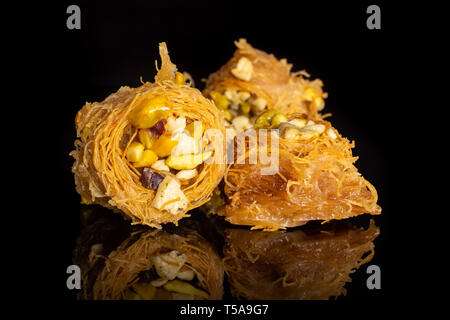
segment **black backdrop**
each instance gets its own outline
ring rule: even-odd
[[[356,164],[362,174],[377,188],[383,213],[375,219],[381,230],[381,236],[375,241],[376,255],[372,263],[380,265],[382,272],[382,291],[368,291],[365,286],[365,274],[361,271],[348,286],[349,295],[339,300],[358,300],[372,310],[372,302],[391,302],[407,292],[399,272],[402,268],[405,247],[399,235],[405,215],[394,177],[403,147],[401,141],[403,134],[397,123],[401,113],[397,93],[402,63],[408,58],[400,49],[411,36],[397,20],[402,11],[381,1],[344,2],[281,1],[261,2],[227,1],[168,1],[128,1],[120,2],[65,1],[42,5],[38,24],[26,44],[32,60],[33,72],[23,79],[24,83],[31,81],[39,87],[39,100],[44,101],[41,108],[32,110],[32,119],[39,123],[39,131],[32,134],[44,138],[31,147],[36,155],[45,154],[33,164],[43,175],[29,202],[33,204],[31,221],[40,223],[35,240],[26,244],[30,257],[38,259],[43,270],[38,278],[42,294],[35,297],[49,300],[73,301],[76,296],[65,287],[66,267],[70,264],[74,242],[80,231],[79,197],[75,191],[71,170],[72,160],[68,154],[72,149],[75,137],[74,117],[85,102],[100,101],[123,85],[138,86],[140,76],[145,80],[152,80],[155,73],[155,61],[158,57],[157,44],[163,40],[167,43],[172,60],[180,70],[191,72],[198,88],[203,88],[202,78],[215,71],[231,57],[235,49],[233,41],[244,37],[255,47],[285,58],[294,65],[294,70],[306,69],[312,77],[323,79],[325,91],[329,93],[325,111],[333,114],[331,121],[343,135],[357,142],[353,153],[360,157]],[[382,30],[368,30],[366,26],[366,7],[374,2],[382,8]],[[66,7],[75,3],[81,7],[81,30],[67,30],[66,25]]]

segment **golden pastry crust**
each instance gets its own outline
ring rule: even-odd
[[[300,226],[312,220],[324,220],[343,219],[366,213],[376,215],[381,213],[381,208],[377,204],[378,196],[376,190],[368,181],[363,178],[354,165],[357,157],[352,156],[352,149],[355,145],[340,135],[331,125],[328,121],[321,120],[314,123],[324,126],[323,133],[317,136],[306,138],[287,139],[280,136],[278,149],[271,149],[270,135],[259,135],[259,144],[254,149],[266,146],[269,156],[274,152],[278,153],[278,171],[273,174],[262,174],[261,169],[271,165],[263,165],[259,160],[257,164],[250,164],[249,158],[253,151],[247,151],[244,156],[240,165],[236,162],[228,167],[224,178],[225,184],[224,190],[228,202],[218,211],[219,215],[225,216],[226,220],[234,224],[251,226],[255,229],[276,230],[282,228]]]
[[[243,90],[266,100],[268,109],[276,109],[286,114],[299,113],[305,113],[312,119],[320,118],[318,111],[322,110],[324,105],[318,106],[306,100],[304,94],[306,88],[313,88],[324,99],[327,95],[322,90],[322,81],[318,79],[311,81],[305,78],[308,74],[304,71],[291,73],[292,65],[287,63],[286,59],[279,60],[272,55],[260,50],[253,48],[244,38],[236,42],[237,49],[231,59],[216,72],[210,75],[207,81],[205,90],[203,92],[206,97],[212,91],[224,92],[226,90]],[[243,57],[248,59],[252,63],[253,69],[251,77],[248,81],[243,80],[235,76],[232,71]]]
[[[135,109],[141,99],[149,99],[162,96],[169,102],[172,114],[177,117],[184,117],[189,121],[201,121],[207,129],[224,130],[222,117],[212,102],[204,97],[198,90],[184,84],[176,84],[175,79],[175,66],[170,61],[164,42],[160,47],[162,65],[153,83],[147,82],[137,88],[122,87],[101,102],[87,103],[78,113],[75,121],[78,139],[75,143],[75,150],[70,153],[76,159],[72,169],[75,176],[76,189],[82,197],[84,204],[98,204],[123,213],[137,223],[159,228],[164,223],[172,222],[176,224],[179,219],[189,216],[186,212],[207,202],[212,192],[223,176],[225,168],[222,152],[213,153],[214,162],[202,164],[196,177],[187,185],[181,187],[188,200],[188,205],[175,214],[157,209],[151,205],[157,191],[143,187],[140,181],[141,172],[131,165],[125,156],[128,147],[138,131],[130,123],[129,116]]]

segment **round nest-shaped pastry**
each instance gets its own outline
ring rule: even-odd
[[[305,71],[291,72],[292,65],[287,63],[286,59],[279,60],[273,55],[254,48],[244,39],[235,42],[237,48],[233,57],[215,73],[211,74],[207,80],[206,87],[203,92],[205,96],[209,96],[213,92],[226,93],[227,97],[233,99],[234,92],[247,92],[251,94],[248,101],[252,104],[256,101],[265,103],[255,103],[256,107],[255,115],[267,109],[276,109],[287,115],[299,112],[307,114],[312,119],[320,118],[318,112],[324,108],[324,99],[328,95],[322,91],[323,82],[318,79],[311,81],[306,79],[310,75]]]
[[[275,134],[270,131],[258,130],[256,134],[258,142],[250,145],[251,138],[245,132],[236,138],[236,150],[243,150],[238,141],[246,141],[245,153],[241,151],[241,156],[235,155],[235,162],[229,166],[224,179],[224,190],[227,200],[226,204],[218,210],[218,214],[225,216],[226,220],[234,224],[243,225],[251,225],[255,229],[276,230],[282,228],[300,226],[312,220],[324,220],[343,219],[366,213],[375,215],[381,213],[381,208],[377,205],[378,195],[373,185],[363,178],[354,165],[357,158],[351,155],[354,145],[340,135],[330,122],[322,120],[313,121],[302,118],[295,118],[290,121],[281,124]],[[262,160],[260,150],[267,151],[266,165]],[[258,161],[254,160],[258,151]],[[271,142],[275,138],[277,143]]]
[[[110,214],[108,209],[95,205],[93,206],[83,206],[81,212],[81,218],[85,225],[77,239],[73,253],[73,264],[78,265],[82,273],[82,289],[78,293],[78,299],[83,300],[87,300],[91,298],[92,294],[92,287],[99,272],[103,269],[106,257],[124,241],[128,238],[133,227],[118,215]]]
[[[186,84],[185,79],[171,62],[165,44],[161,43],[160,50],[162,64],[153,84],[148,82],[137,88],[123,87],[101,102],[87,103],[78,113],[75,120],[78,139],[75,143],[76,149],[70,154],[76,159],[72,169],[75,176],[76,189],[82,198],[82,204],[98,204],[123,213],[137,223],[159,228],[162,223],[172,222],[176,224],[179,219],[189,216],[186,212],[207,202],[213,190],[223,177],[225,166],[222,152],[204,152],[215,143],[213,136],[207,143],[200,144],[200,156],[189,154],[190,158],[172,157],[171,164],[167,164],[173,150],[182,143],[174,145],[174,141],[194,139],[186,131],[190,124],[201,123],[205,134],[211,130],[223,131],[223,120],[214,104],[195,89]],[[134,126],[134,121],[140,125],[144,121],[153,121],[154,114],[163,114],[167,117],[159,121],[150,128]],[[172,121],[172,126],[179,131],[176,139],[168,134],[169,121]],[[188,170],[184,170],[188,159],[192,161],[198,166],[190,166]],[[159,189],[162,184],[168,191]],[[210,162],[202,162],[207,156]],[[144,146],[151,149],[143,151]],[[183,170],[182,176],[176,175]]]
[[[352,226],[342,227],[335,230],[331,228],[321,228],[313,232],[302,231],[282,232],[271,232],[253,231],[238,229],[229,229],[225,230],[224,266],[229,282],[232,295],[237,298],[252,300],[321,300],[346,294],[345,284],[351,281],[350,274],[362,265],[369,262],[374,257],[374,240],[379,234],[379,228],[371,221],[370,227],[366,231]]]
[[[160,299],[167,300],[180,298],[185,299],[189,298],[218,300],[222,298],[223,290],[223,281],[224,271],[220,257],[208,242],[195,231],[183,228],[177,230],[176,234],[169,233],[161,230],[151,230],[139,232],[131,236],[107,257],[103,268],[99,273],[92,288],[92,299],[96,300],[145,299]],[[161,273],[168,274],[169,279],[160,279]],[[177,280],[183,272],[183,281]],[[191,278],[186,279],[187,273],[191,273]]]

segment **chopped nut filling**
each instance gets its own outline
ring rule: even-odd
[[[140,178],[140,181],[144,187],[149,189],[156,190],[157,190],[160,184],[164,179],[165,178],[152,170],[148,168],[144,168],[144,169]]]
[[[253,67],[252,63],[248,58],[244,57],[243,57],[241,58],[240,58],[235,68],[231,70],[231,73],[236,77],[241,80],[245,81],[249,81],[251,79],[253,71]]]
[[[171,111],[170,102],[164,95],[151,98],[140,97],[135,110],[130,114],[129,119],[132,126],[138,130],[136,139],[129,143],[125,155],[130,164],[141,171],[140,182],[145,188],[157,190],[155,197],[151,203],[154,208],[167,211],[172,214],[177,214],[188,207],[189,202],[182,190],[180,180],[185,184],[198,175],[197,167],[213,155],[209,150],[210,142],[205,142],[203,136],[206,128],[204,124],[199,121],[193,121],[184,117],[175,117]],[[224,109],[228,107],[228,101],[224,96],[219,94],[216,98],[216,104],[225,103]],[[176,73],[176,84],[185,85],[185,80],[181,73]],[[164,173],[164,177],[157,172]]]
[[[175,250],[166,253],[153,255],[150,259],[153,265],[149,270],[142,271],[138,275],[138,282],[128,289],[124,296],[125,299],[134,300],[171,299],[205,299],[209,298],[209,294],[202,289],[196,287],[196,276],[193,270],[186,265],[187,259],[186,255]]]
[[[179,180],[173,176],[167,175],[164,179],[160,184],[157,191],[155,197],[152,202],[152,206],[157,209],[161,210],[165,210],[174,215],[187,208],[189,202],[185,195],[181,189],[181,185]]]
[[[308,139],[313,137],[318,136],[324,132],[326,127],[322,124],[317,124],[313,121],[309,120],[307,123],[305,119],[294,119],[290,121],[282,123],[278,126],[280,133],[281,137],[287,139]],[[329,128],[327,132],[330,130],[332,131],[332,134],[336,134]]]
[[[251,128],[253,128],[255,121],[260,114],[266,109],[267,105],[266,100],[260,97],[252,96],[252,94],[246,91],[240,91],[233,89],[226,89],[223,94],[216,91],[211,91],[210,96],[218,108],[223,114],[225,119],[230,123],[232,123],[225,127],[232,127],[238,132]],[[279,118],[282,116],[279,116],[277,122],[285,121],[285,118]]]
[[[288,121],[285,115],[279,111],[274,109],[268,109],[267,101],[263,98],[250,93],[250,92],[229,88],[222,92],[212,91],[209,93],[210,97],[214,102],[217,107],[222,113],[226,122],[226,128],[233,126],[237,132],[251,128],[277,128],[280,124]],[[302,95],[301,99],[315,106],[317,110],[323,109],[324,105],[323,94],[311,87],[306,87]],[[249,79],[247,74],[251,74],[252,67],[251,63],[247,58],[243,57],[239,61],[236,66],[231,72],[238,78],[242,80],[244,78],[250,80],[251,75]],[[302,127],[306,126],[306,120],[302,119],[294,119],[292,124]],[[314,130],[312,127],[310,129],[314,131],[321,130],[320,126]],[[248,118],[245,121],[243,117]],[[235,122],[234,120],[240,118]],[[307,132],[305,135],[309,135]]]
[[[167,124],[167,120],[165,119],[161,119],[163,120],[160,120],[152,127],[148,129],[151,133],[157,137],[161,136],[165,131],[165,125]]]
[[[165,160],[161,159],[162,160],[158,160],[150,167],[153,169],[160,171],[169,171],[170,173],[170,168],[165,164]]]
[[[175,250],[164,254],[152,256],[151,260],[155,267],[156,271],[160,277],[165,279],[172,280],[176,277],[181,268],[185,263],[187,259],[186,255],[179,252]]]
[[[187,170],[183,170],[179,171],[176,175],[177,178],[181,180],[189,180],[197,176],[198,174],[197,170],[194,168],[195,169]]]

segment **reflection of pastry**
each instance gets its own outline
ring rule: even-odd
[[[81,268],[82,274],[82,290],[79,294],[79,299],[89,299],[92,287],[99,272],[103,269],[105,260],[109,253],[119,246],[119,244],[129,237],[132,227],[119,216],[110,214],[107,209],[97,206],[83,206],[81,213],[81,218],[85,225],[77,239],[73,254],[73,263]]]
[[[223,131],[222,119],[217,109],[211,101],[203,97],[199,91],[186,84],[184,76],[176,70],[175,65],[171,63],[166,46],[162,42],[160,49],[162,64],[153,84],[148,82],[137,88],[123,87],[100,103],[87,103],[78,113],[76,118],[77,140],[75,144],[76,148],[71,154],[75,159],[73,169],[77,190],[82,197],[82,202],[89,204],[96,203],[112,209],[119,210],[132,219],[134,223],[140,223],[155,227],[168,222],[176,223],[181,218],[187,216],[186,212],[205,203],[222,177],[225,169],[222,152],[215,152],[215,139],[211,131]]]
[[[368,229],[364,230],[349,226],[343,229],[329,230],[322,229],[311,234],[303,231],[281,232],[273,232],[251,231],[239,229],[226,229],[226,245],[224,249],[224,265],[229,281],[233,296],[250,300],[271,299],[326,299],[347,293],[344,287],[346,282],[351,282],[350,274],[363,264],[369,262],[374,254],[374,240],[379,234],[379,229],[372,221]]]
[[[84,275],[84,291],[80,298],[98,300],[110,300],[129,299],[133,300],[210,299],[221,299],[223,291],[223,267],[219,256],[209,243],[195,231],[179,226],[175,234],[159,230],[145,228],[135,232],[113,250],[105,251],[103,245],[97,241],[82,241],[90,239],[89,232],[84,231],[77,244],[82,248],[75,251],[74,263],[82,262],[80,266]],[[90,232],[101,233],[101,229],[91,227]],[[118,230],[114,230],[110,236],[117,235]],[[88,257],[83,257],[82,252],[86,255],[89,251]],[[106,235],[102,239],[109,239]],[[82,263],[89,260],[89,264]],[[93,234],[91,237],[100,237]]]

